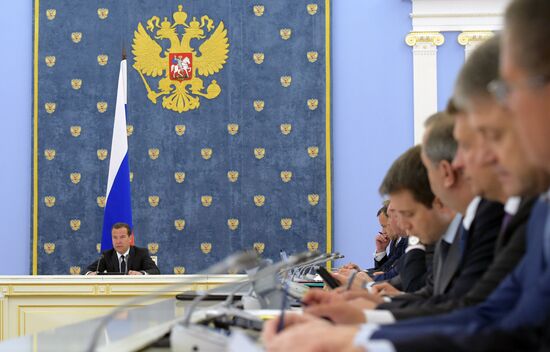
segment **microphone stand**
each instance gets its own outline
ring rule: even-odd
[[[233,302],[234,297],[237,292],[241,289],[245,287],[246,287],[246,285],[250,284],[250,280],[246,280],[237,286],[228,296],[222,303],[222,306],[227,307],[229,307]]]
[[[236,292],[247,284],[251,284],[256,293],[261,299],[269,301],[273,292],[280,291],[281,286],[276,278],[279,274],[287,272],[304,261],[311,261],[312,252],[306,252],[291,257],[284,261],[269,266],[257,271],[255,274],[251,274],[249,279],[241,283],[233,290],[225,301],[213,307],[214,310],[213,315],[220,317],[232,315],[246,320],[254,324],[253,322],[260,322],[257,317],[252,316],[241,310],[236,310],[228,307]],[[220,333],[205,326],[191,323],[191,318],[200,301],[201,301],[207,296],[209,291],[206,291],[195,298],[188,308],[187,306],[183,321],[173,327],[170,336],[170,342],[173,350],[182,351],[217,351],[224,350],[227,343],[227,336]],[[204,320],[208,321],[212,318],[205,318]]]
[[[192,285],[192,283],[177,283],[164,288],[162,288],[145,296],[139,296],[117,307],[110,313],[101,319],[93,334],[90,342],[86,351],[91,352],[95,352],[101,331],[112,319],[116,315],[129,306],[140,304],[158,296],[158,295],[166,292],[170,292],[183,286]],[[228,256],[225,260],[214,265],[203,271],[199,272],[199,274],[218,274],[226,272],[230,269],[235,269],[239,270],[257,265],[257,256],[249,251]]]
[[[292,256],[285,261],[282,261],[277,264],[272,265],[257,272],[248,280],[243,283],[255,282],[259,276],[264,276],[265,272],[278,272],[284,268],[286,273],[293,266],[310,256],[309,254],[300,254],[298,255]],[[208,291],[205,291],[196,296],[186,310],[184,319],[182,324],[186,327],[189,326],[190,320],[193,313],[195,309],[202,300],[208,295]],[[230,294],[231,300],[234,295],[236,291],[235,291]],[[237,290],[240,288],[238,286]]]
[[[320,258],[309,262],[302,265],[300,270],[299,273],[299,278],[305,276],[302,274],[307,268],[309,273],[313,267],[317,265],[325,263],[332,260],[340,259],[344,257],[338,253],[328,254],[325,258]],[[291,278],[294,279],[294,277]]]
[[[101,260],[104,259],[104,253],[101,253],[101,255],[98,261],[96,269],[96,273],[99,273],[99,268]]]

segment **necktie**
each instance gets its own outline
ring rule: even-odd
[[[514,216],[506,212],[503,218],[502,224],[501,225],[499,237],[500,235],[501,237],[506,230],[509,224],[511,219]]]
[[[447,256],[449,251],[451,244],[450,244],[444,240],[442,240],[440,244],[441,250],[441,256],[442,262],[445,262]]]
[[[122,273],[126,273],[126,264],[125,257],[123,254],[121,257],[120,270]]]
[[[389,247],[390,247],[388,255],[388,257],[391,257],[393,254],[395,250],[396,246],[396,241],[391,241]]]
[[[460,227],[459,226],[459,231],[457,235],[459,236],[461,253],[462,258],[464,258],[464,255],[466,251],[468,244],[469,230],[466,230],[462,223]]]
[[[495,253],[497,253],[502,250],[503,247],[509,240],[510,235],[509,235],[505,237],[506,232],[513,217],[514,216],[506,212],[503,218],[497,239],[495,247]]]

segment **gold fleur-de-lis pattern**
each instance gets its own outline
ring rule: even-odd
[[[109,162],[113,152],[111,142],[121,50],[120,41],[131,43],[139,23],[151,39],[163,47],[165,43],[158,33],[164,19],[190,27],[194,17],[206,37],[190,44],[194,51],[216,31],[217,24],[223,21],[229,42],[228,59],[221,75],[214,75],[198,61],[193,61],[194,76],[201,79],[187,84],[168,80],[154,83],[133,68],[135,54],[130,43],[126,48],[128,80],[154,90],[161,84],[181,84],[180,89],[200,91],[204,87],[223,87],[217,99],[203,100],[197,109],[179,114],[162,107],[169,103],[164,96],[147,96],[149,91],[135,92],[128,83],[126,134],[128,142],[129,177],[132,196],[133,221],[136,244],[155,256],[163,274],[194,274],[235,251],[252,249],[262,256],[277,259],[281,248],[290,253],[305,251],[326,251],[331,213],[330,180],[330,117],[328,111],[330,92],[327,86],[327,13],[330,1],[302,0],[239,2],[242,11],[229,11],[229,2],[219,2],[220,11],[199,11],[184,4],[157,7],[145,2],[130,15],[110,2],[80,7],[73,6],[71,0],[41,0],[36,15],[38,19],[37,80],[34,115],[37,128],[37,203],[33,210],[38,213],[36,274],[83,274],[99,253],[104,210],[108,208],[107,185]],[[156,70],[156,77],[166,77],[169,66]]]

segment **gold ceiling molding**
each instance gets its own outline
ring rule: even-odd
[[[464,46],[470,44],[482,42],[494,36],[494,33],[491,31],[465,31],[458,35],[458,43]]]
[[[431,44],[437,46],[442,45],[445,41],[444,36],[439,32],[410,32],[405,39],[406,44],[412,47],[418,44]]]

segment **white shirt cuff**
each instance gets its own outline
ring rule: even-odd
[[[365,318],[365,319],[367,323],[381,324],[391,324],[396,322],[395,318],[391,312],[387,310],[364,310]]]
[[[407,253],[414,249],[419,249],[423,251],[426,251],[426,247],[425,246],[421,244],[416,244],[418,245],[410,245],[406,248],[405,253]]]
[[[374,259],[378,262],[382,260],[386,255],[386,252],[384,251],[382,252],[375,252],[374,255]]]
[[[362,324],[359,330],[356,334],[353,342],[355,347],[361,347],[365,349],[368,347],[367,343],[374,332],[378,330],[379,328],[380,327],[376,324]]]
[[[367,342],[364,346],[359,346],[362,347],[367,351],[370,352],[396,352],[396,351],[393,345],[390,341],[386,340],[372,340],[374,341]]]

